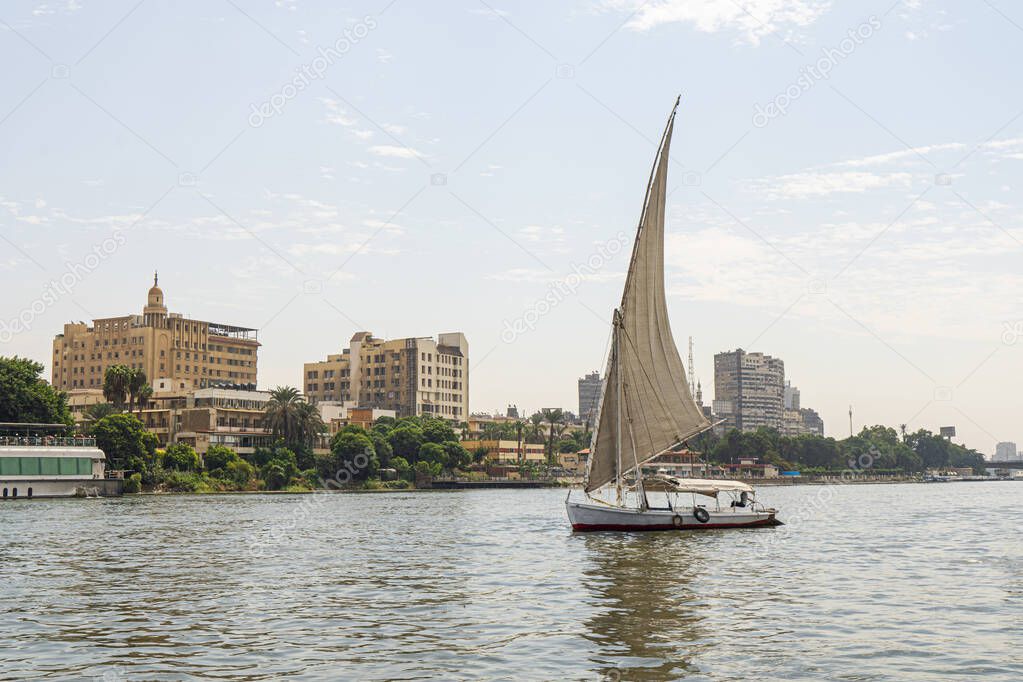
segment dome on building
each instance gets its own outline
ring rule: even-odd
[[[166,308],[164,304],[164,295],[162,290],[158,285],[158,273],[154,273],[154,282],[153,287],[148,291],[147,304],[145,312],[166,312]]]

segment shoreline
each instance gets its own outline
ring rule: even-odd
[[[137,493],[125,493],[123,497],[136,496],[172,496],[267,495],[353,494],[434,493],[448,493],[474,490],[574,489],[580,487],[581,482],[570,482],[564,481],[552,484],[547,482],[531,481],[531,485],[511,484],[505,485],[498,482],[490,482],[486,485],[476,485],[467,481],[465,485],[442,487],[403,488],[387,488],[367,489],[361,488],[339,489],[320,488],[309,490],[253,490],[231,491],[189,492],[183,491],[144,491]],[[855,479],[813,480],[808,478],[800,480],[783,481],[775,479],[733,479],[757,487],[785,487],[801,485],[812,486],[843,485],[867,485],[969,483],[1004,482],[1023,481],[1023,479],[1001,478],[958,480],[954,481],[926,481],[921,478],[903,478],[891,480],[859,480]]]

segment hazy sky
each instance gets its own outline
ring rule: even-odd
[[[708,401],[713,397],[713,352],[740,347],[781,357],[805,404],[821,411],[828,435],[847,436],[850,403],[856,424],[956,425],[964,442],[989,453],[997,440],[1023,440],[1018,377],[1023,369],[1021,178],[1023,171],[1023,10],[1011,2],[755,0],[577,0],[573,2],[310,2],[64,0],[59,2],[6,2],[0,10],[0,140],[5,158],[0,170],[0,352],[48,361],[52,337],[66,321],[140,312],[156,268],[172,312],[260,328],[260,385],[300,384],[302,364],[338,351],[358,329],[389,337],[464,330],[471,345],[471,409],[576,407],[576,377],[603,364],[611,310],[618,300],[657,138],[678,92],[684,95],[675,130],[667,243],[669,304],[678,345],[695,336],[697,373]]]

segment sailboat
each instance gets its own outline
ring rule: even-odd
[[[713,426],[690,394],[683,365],[672,335],[667,312],[664,277],[664,226],[669,149],[678,104],[678,98],[665,127],[648,183],[621,303],[613,312],[611,344],[582,495],[572,490],[566,499],[567,513],[574,531],[700,529],[781,525],[774,510],[757,503],[754,489],[744,482],[712,479],[682,479],[664,474],[644,475],[642,466]]]

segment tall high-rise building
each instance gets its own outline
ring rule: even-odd
[[[304,388],[306,396],[313,402],[332,401],[350,404],[357,407],[395,410],[399,416],[426,415],[464,422],[469,416],[468,344],[464,334],[457,332],[439,334],[436,340],[429,337],[415,337],[387,340],[375,338],[370,332],[358,332],[352,338],[349,346],[339,354],[329,355],[326,360],[304,364]]]
[[[579,419],[593,427],[595,421],[601,395],[602,381],[599,372],[595,371],[586,375],[578,380],[578,385]]]
[[[736,428],[741,431],[754,431],[761,426],[782,430],[785,405],[784,400],[784,361],[759,353],[748,353],[738,348],[737,350],[715,354],[715,399],[713,403],[715,415],[725,420],[724,428]]]
[[[787,410],[791,410],[800,411],[800,392],[798,388],[792,386],[790,381],[786,380],[784,386],[784,408]]]
[[[993,461],[1000,462],[1005,462],[1019,459],[1016,443],[1012,442],[1001,442],[996,444],[996,449]]]
[[[102,389],[106,369],[112,365],[123,365],[144,371],[151,385],[159,391],[183,391],[216,386],[241,386],[254,389],[257,382],[257,351],[259,347],[256,329],[184,318],[181,314],[168,312],[163,293],[155,276],[142,314],[94,319],[91,326],[83,322],[64,324],[64,332],[54,337],[51,374],[53,387],[69,392]]]

